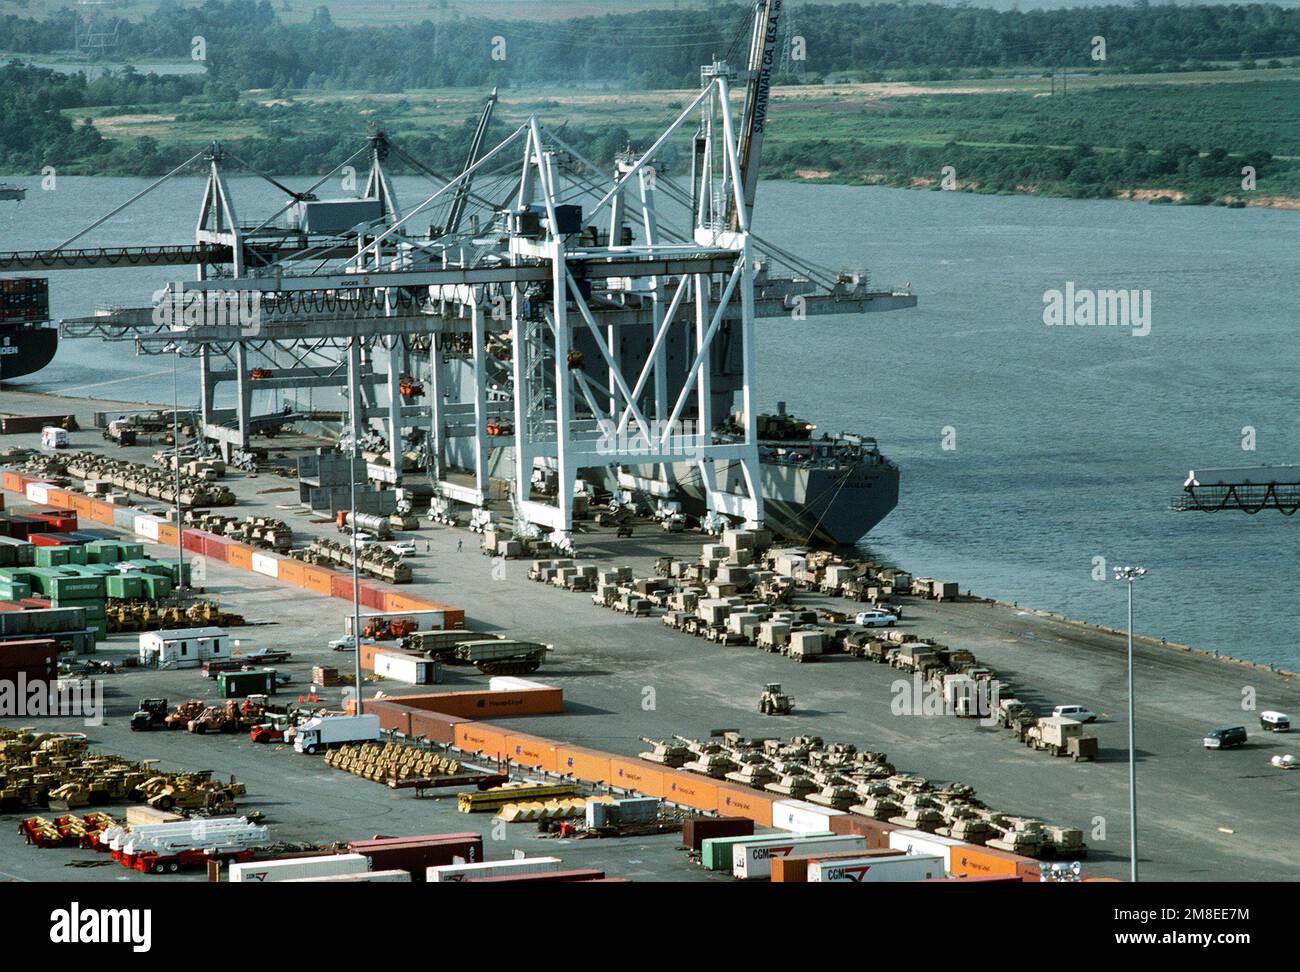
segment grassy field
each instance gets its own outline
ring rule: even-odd
[[[776,88],[763,171],[768,177],[931,186],[945,164],[958,168],[960,188],[978,191],[1152,197],[1204,202],[1240,199],[1248,204],[1295,205],[1300,198],[1300,127],[1294,124],[1294,105],[1300,102],[1300,68],[1196,74],[1072,78],[1067,96],[1051,95],[1047,78],[1017,78],[910,85],[899,83]],[[374,127],[381,127],[397,141],[416,139],[463,143],[465,126],[479,113],[485,92],[462,88],[385,94],[298,92],[278,99],[265,92],[246,92],[237,105],[195,103],[180,110],[71,109],[73,119],[90,118],[105,137],[130,140],[145,135],[167,145],[198,146],[209,141],[323,144],[343,138],[359,141]],[[493,125],[500,136],[534,113],[552,127],[627,139],[643,145],[689,102],[694,92],[632,92],[560,88],[502,92]],[[1176,146],[1189,158],[1226,155],[1212,172],[1206,164],[1180,164],[1176,171],[1157,171],[1139,161]],[[1255,194],[1240,193],[1240,165],[1264,152],[1273,156]],[[1079,156],[1095,155],[1085,166]]]

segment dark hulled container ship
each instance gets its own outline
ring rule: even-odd
[[[57,350],[58,329],[50,323],[48,283],[47,278],[2,278],[0,282],[0,382],[32,374],[46,367],[53,359]]]

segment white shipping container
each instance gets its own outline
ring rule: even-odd
[[[809,862],[807,878],[809,883],[866,883],[919,881],[945,877],[945,866],[942,858],[932,855],[903,855],[890,857],[867,857],[859,859],[841,859]]]
[[[426,868],[426,878],[428,882],[463,882],[479,878],[532,873],[560,871],[561,859],[556,857],[535,857],[473,863],[436,866]]]
[[[794,853],[805,854],[815,851],[846,851],[867,849],[866,837],[859,835],[842,835],[822,836],[796,835],[796,836],[762,837],[736,845],[733,851],[733,876],[743,880],[770,879],[771,873],[770,861],[774,857],[785,857]]]
[[[890,848],[901,850],[909,854],[933,854],[941,857],[946,868],[950,869],[952,849],[966,846],[965,842],[948,837],[913,829],[901,829],[890,832]]]
[[[260,573],[273,578],[278,578],[278,558],[265,554],[256,552],[252,554],[251,562],[253,571]]]
[[[344,874],[355,874],[368,871],[370,860],[363,854],[342,854],[230,864],[229,878],[232,883],[265,882],[279,882]]]
[[[30,501],[44,505],[48,505],[48,494],[49,484],[39,483],[31,483],[26,486],[25,492],[26,498]]]
[[[147,515],[136,515],[134,519],[134,532],[138,535],[156,541],[159,539],[159,528],[161,521],[159,518]]]
[[[412,879],[410,872],[403,870],[383,870],[344,874],[340,874],[290,879],[287,883],[325,882],[373,882],[410,883]]]
[[[823,833],[832,830],[830,823],[832,817],[846,815],[842,811],[799,800],[782,800],[772,804],[772,826],[779,829],[802,834]]]
[[[415,623],[418,630],[424,631],[433,630],[441,630],[445,628],[445,612],[441,610],[421,610],[417,611],[393,612],[362,612],[361,617],[361,623],[363,630],[371,619],[384,619],[390,621],[411,621]],[[353,617],[350,612],[344,619],[344,634],[352,635]]]
[[[374,674],[384,678],[389,678],[412,685],[429,685],[435,683],[436,662],[429,659],[398,653],[377,652],[374,656]]]
[[[511,676],[494,676],[489,678],[489,690],[494,692],[499,691],[512,691],[546,689],[554,687],[537,681]]]

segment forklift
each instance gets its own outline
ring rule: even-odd
[[[168,703],[166,698],[143,698],[139,700],[137,711],[131,716],[130,727],[131,731],[149,731],[163,726],[168,712]]]

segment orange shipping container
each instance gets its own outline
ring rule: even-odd
[[[385,730],[394,730],[410,736],[411,728],[411,711],[405,707],[384,700],[368,699],[363,701],[363,711],[368,714],[375,714],[379,716],[381,728]]]
[[[455,743],[455,730],[459,722],[456,717],[442,713],[422,710],[410,710],[410,734],[415,737],[423,737],[434,742],[450,744]]]
[[[62,490],[56,489],[49,489],[47,492],[47,504],[53,507],[63,509],[73,509],[73,495]]]
[[[529,768],[540,768],[551,773],[558,772],[558,749],[552,741],[539,737],[524,735],[508,735],[506,742],[506,755],[509,760],[519,766]]]
[[[324,568],[308,565],[303,565],[303,586],[310,591],[327,596],[331,596],[332,588],[332,572]]]
[[[174,525],[166,523],[160,523],[158,527],[158,543],[166,545],[175,545],[179,537],[179,532]]]
[[[1017,876],[1023,864],[1031,864],[1037,872],[1037,863],[1027,858],[998,850],[981,846],[971,845],[953,849],[951,853],[950,873],[958,877]]]
[[[460,749],[481,754],[492,759],[503,759],[507,753],[507,734],[498,728],[485,723],[467,722],[459,724],[455,727],[455,743]]]
[[[21,479],[18,473],[10,471],[4,471],[0,479],[4,490],[17,493],[22,492]]]
[[[246,570],[252,570],[252,548],[242,544],[232,543],[227,548],[227,562],[233,566]]]
[[[435,609],[429,603],[409,595],[391,591],[386,591],[382,610],[388,613],[397,613],[418,611]]]
[[[611,780],[610,758],[608,754],[589,749],[561,745],[558,749],[558,772],[562,774],[571,774],[581,780],[596,783],[607,783]]]
[[[501,691],[482,691],[452,692],[402,696],[401,703],[417,708],[447,713],[461,718],[476,719],[514,715],[534,715],[557,714],[564,711],[562,690],[557,688]]]
[[[702,810],[715,811],[717,807],[717,785],[711,782],[706,782],[707,778],[685,772],[668,771],[664,772],[664,799]]]
[[[114,505],[98,501],[92,501],[90,516],[94,521],[110,525],[114,525]]]
[[[841,814],[830,818],[830,830],[837,835],[857,834],[867,837],[867,845],[869,849],[889,848],[889,833],[900,828],[898,826],[854,813]]]
[[[302,562],[288,557],[280,561],[277,570],[277,580],[300,587],[306,586]]]
[[[610,760],[611,785],[624,789],[633,790],[645,796],[660,797],[664,796],[664,774],[662,770],[644,761],[613,756]]]
[[[717,811],[725,815],[746,817],[763,826],[772,826],[772,799],[749,788],[717,784]]]
[[[900,856],[905,853],[902,849],[877,849],[842,851],[825,853],[793,854],[783,857],[771,857],[771,882],[776,883],[807,883],[807,869],[810,862],[817,860],[850,859],[859,859],[865,857],[879,857]]]

